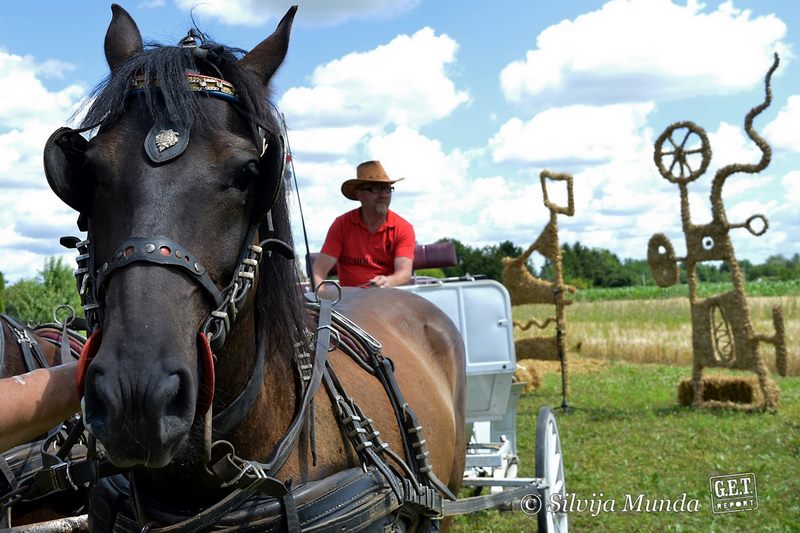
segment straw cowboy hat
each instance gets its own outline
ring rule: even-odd
[[[361,185],[372,183],[391,185],[404,179],[391,180],[386,173],[380,162],[376,160],[361,163],[357,168],[357,177],[354,179],[350,179],[344,182],[341,187],[341,191],[345,197],[351,200],[357,200],[356,191]]]

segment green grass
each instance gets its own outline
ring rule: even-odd
[[[681,297],[688,298],[688,285],[683,284],[665,288],[654,286],[642,286],[611,288],[594,288],[578,290],[574,295],[570,295],[570,298],[576,301],[621,300],[633,299],[638,300],[648,300]],[[746,294],[750,296],[795,296],[800,295],[800,279],[786,281],[747,282],[745,286]],[[701,283],[698,288],[698,296],[706,297],[732,290],[732,283]]]
[[[761,532],[800,531],[800,377],[774,378],[782,391],[778,413],[750,413],[728,410],[705,410],[678,407],[676,398],[677,382],[691,375],[689,367],[633,364],[613,361],[607,368],[591,373],[572,373],[570,405],[576,408],[569,414],[556,410],[564,456],[567,490],[580,498],[592,498],[592,493],[615,499],[617,512],[592,515],[588,512],[569,514],[570,528],[575,531],[757,531]],[[535,470],[535,425],[539,407],[561,405],[560,375],[548,373],[541,388],[522,397],[518,408],[517,441],[521,477],[533,477]],[[753,472],[757,478],[758,510],[714,515],[710,509],[709,476],[742,472]],[[520,512],[506,513],[490,511],[457,518],[453,529],[459,532],[512,532],[536,530],[536,519]],[[692,513],[619,513],[626,495],[675,499],[685,492],[688,499],[699,499],[699,511]]]

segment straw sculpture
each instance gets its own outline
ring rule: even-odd
[[[555,307],[555,315],[540,322],[534,318],[524,325],[515,321],[514,326],[525,331],[535,324],[541,330],[554,321],[556,325],[556,336],[538,336],[516,340],[515,347],[517,359],[561,360],[562,373],[562,391],[565,404],[569,386],[566,350],[566,324],[564,308],[573,302],[565,297],[565,292],[575,293],[575,288],[564,283],[561,250],[558,235],[557,215],[561,214],[569,216],[574,216],[573,179],[571,175],[543,170],[540,175],[544,204],[550,212],[550,220],[532,245],[520,257],[503,257],[503,284],[509,292],[512,305],[541,304],[549,304]],[[535,250],[551,262],[554,272],[554,282],[542,280],[533,276],[526,267],[526,263]],[[566,183],[568,204],[565,208],[550,201],[547,189],[549,181]]]
[[[681,217],[686,246],[686,257],[677,258],[669,239],[661,232],[652,236],[648,245],[648,261],[653,278],[659,286],[668,287],[678,282],[678,260],[685,264],[688,276],[693,342],[692,406],[739,406],[748,410],[755,406],[772,410],[777,408],[777,389],[759,352],[759,343],[771,344],[775,348],[777,369],[781,375],[786,375],[787,359],[782,310],[777,306],[773,308],[774,335],[755,334],[745,293],[745,279],[736,258],[729,234],[731,229],[744,228],[757,237],[768,230],[767,218],[761,214],[752,215],[743,223],[730,223],[727,218],[722,197],[722,190],[727,178],[736,173],[756,174],[767,167],[771,158],[771,147],[753,128],[753,119],[770,105],[772,98],[770,80],[779,62],[777,54],[765,78],[765,99],[745,116],[745,132],[761,151],[762,157],[757,164],[732,164],[720,168],[713,179],[710,197],[712,220],[706,224],[693,224],[691,219],[687,185],[705,172],[711,160],[711,148],[704,130],[692,122],[677,122],[668,127],[655,142],[654,159],[660,173],[665,179],[679,186],[681,201]],[[699,298],[696,265],[704,261],[724,261],[730,269],[733,291],[706,298]],[[703,379],[702,372],[705,367],[719,367],[755,371],[761,394],[729,393],[736,388],[729,384],[734,378],[727,378],[725,388],[718,385],[719,378]],[[759,219],[760,226],[753,223]]]
[[[535,366],[533,365],[531,360],[517,362],[513,377],[515,381],[525,383],[525,385],[522,392],[524,393],[533,391],[541,385],[541,377]]]

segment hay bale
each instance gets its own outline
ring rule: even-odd
[[[529,359],[540,360],[560,361],[557,342],[557,338],[554,336],[547,337],[532,337],[515,340],[515,350],[517,361]]]
[[[513,376],[514,382],[524,382],[526,384],[522,392],[525,393],[532,391],[541,386],[541,378],[533,362],[531,361],[522,361],[517,363]]]
[[[765,398],[758,380],[757,376],[744,377],[732,376],[706,376],[701,379],[702,393],[702,402],[709,402],[711,406],[727,406],[734,407],[750,405],[761,405],[765,403]],[[678,388],[678,401],[680,405],[685,406],[693,405],[694,396],[693,381],[688,378],[681,381]],[[768,386],[767,392],[773,406],[777,404],[777,388]]]

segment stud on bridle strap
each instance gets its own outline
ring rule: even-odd
[[[156,237],[132,238],[122,242],[109,260],[103,263],[98,272],[97,285],[101,290],[114,272],[135,262],[146,262],[169,266],[177,267],[190,274],[191,278],[198,282],[213,300],[216,306],[220,306],[223,301],[222,293],[214,284],[207,271],[185,247],[166,237],[158,236]]]

